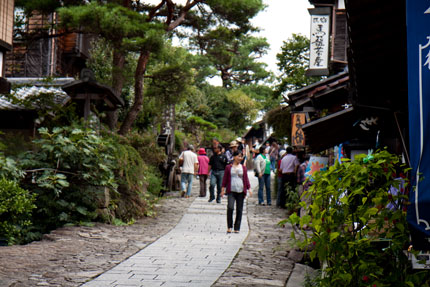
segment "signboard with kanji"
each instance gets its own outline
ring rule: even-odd
[[[306,124],[305,120],[306,118],[305,113],[296,113],[292,114],[292,126],[291,145],[294,146],[298,146],[300,147],[305,146],[305,138],[304,133],[302,129],[302,125]]]
[[[329,73],[328,65],[329,57],[329,52],[330,44],[329,46],[330,26],[330,9],[326,8],[316,8],[308,10],[311,15],[311,24],[310,47],[310,55],[309,70],[307,71],[307,75],[328,75]]]

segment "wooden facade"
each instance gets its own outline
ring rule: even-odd
[[[14,11],[14,0],[2,0],[0,3],[0,47],[10,50],[12,46],[13,36]]]
[[[8,93],[10,90],[10,85],[4,78],[5,71],[6,53],[12,49],[13,39],[14,10],[14,0],[1,0],[0,3],[0,93]]]
[[[306,113],[306,123],[302,125],[308,151],[321,152],[343,142],[347,153],[356,150],[375,149],[379,147],[387,147],[390,152],[407,155],[406,141],[407,91],[406,64],[404,0],[387,1],[367,0],[315,0],[310,2],[317,7],[331,7],[332,13],[330,69],[331,75],[324,80],[288,94],[289,99],[288,103],[292,113]],[[390,22],[389,17],[402,20]]]
[[[13,40],[13,49],[6,59],[7,66],[6,73],[6,77],[51,77],[76,76],[85,66],[85,62],[89,55],[91,36],[77,33],[61,34],[61,31],[56,31],[55,26],[60,22],[56,13],[45,15],[34,13],[31,18],[25,20],[25,26],[15,27],[15,33],[16,37]]]

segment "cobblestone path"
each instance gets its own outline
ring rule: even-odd
[[[133,225],[129,226],[115,226],[103,224],[97,224],[92,227],[67,227],[58,229],[45,236],[44,240],[23,246],[16,246],[0,247],[0,286],[79,286],[100,274],[115,267],[121,262],[145,248],[149,248],[153,242],[167,234],[176,226],[188,211],[203,213],[208,212],[205,208],[189,209],[192,203],[202,199],[193,197],[188,199],[180,198],[176,195],[162,200],[157,206],[157,216],[153,218],[143,218]],[[285,210],[278,209],[274,206],[257,206],[257,191],[254,187],[254,195],[248,199],[247,216],[249,227],[249,232],[242,226],[241,235],[248,235],[236,255],[230,252],[232,261],[225,271],[217,270],[220,276],[212,286],[285,286],[294,268],[294,258],[288,255],[293,248],[288,244],[291,226],[281,227],[276,224],[285,217]],[[223,227],[219,227],[224,240],[233,235],[225,234],[226,223]],[[198,194],[197,185],[193,186],[193,196]],[[225,199],[222,204],[220,210],[225,209]],[[137,284],[128,286],[142,286]]]

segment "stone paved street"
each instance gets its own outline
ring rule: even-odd
[[[240,234],[226,234],[225,208],[226,200],[221,204],[207,203],[206,199],[193,197],[188,199],[178,198],[177,194],[163,200],[157,207],[157,216],[153,218],[145,218],[130,226],[113,226],[100,223],[93,227],[68,227],[59,229],[46,236],[44,240],[23,246],[0,247],[0,286],[79,286],[86,282],[86,286],[159,286],[165,282],[163,286],[285,286],[295,266],[292,248],[288,243],[291,230],[291,226],[281,227],[276,224],[285,217],[285,210],[278,209],[274,206],[257,206],[256,178],[250,175],[253,182],[254,193],[245,210]],[[122,285],[116,284],[120,278],[133,279]],[[194,247],[190,249],[180,247],[191,242]],[[109,270],[111,270],[91,282],[91,278]],[[193,196],[198,194],[196,180],[193,189]],[[157,250],[156,245],[164,247],[164,253]],[[183,259],[174,263],[171,256]],[[175,281],[171,278],[176,274]]]

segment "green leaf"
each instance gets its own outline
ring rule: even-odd
[[[377,209],[379,208],[370,208],[365,212],[364,216],[371,216],[377,214],[379,210]]]
[[[61,180],[57,180],[57,183],[61,185],[63,187],[69,187],[69,182],[65,180],[59,179]]]
[[[341,198],[340,201],[340,202],[344,204],[348,204],[348,198],[349,197],[345,196]]]
[[[86,208],[84,207],[79,206],[77,207],[76,208],[76,209],[79,213],[83,215],[87,215],[88,213]]]
[[[331,232],[330,235],[330,242],[331,242],[339,236],[341,234],[338,232]]]
[[[403,224],[402,223],[398,223],[395,225],[397,229],[398,228],[401,232],[404,232],[404,228],[405,229]]]
[[[62,212],[61,214],[60,212],[59,219],[61,221],[68,221],[69,217],[69,215],[64,212]]]

